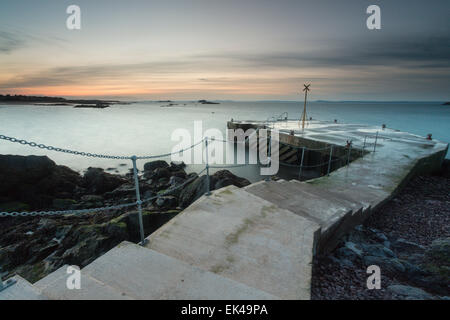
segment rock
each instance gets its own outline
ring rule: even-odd
[[[442,265],[450,267],[450,238],[440,238],[442,239],[437,239],[433,241],[429,249],[426,250],[425,254],[427,258],[436,263],[442,266]]]
[[[38,226],[37,231],[44,231],[48,232],[56,229],[57,225],[57,224],[53,219],[47,218],[41,218],[38,223]]]
[[[353,256],[362,257],[363,252],[355,243],[351,242],[346,242],[343,247],[338,250],[340,250],[339,252],[342,256],[349,257]]]
[[[361,244],[362,247],[367,254],[372,256],[383,257],[389,257],[393,258],[396,257],[395,253],[391,250],[380,244]]]
[[[28,204],[16,201],[14,201],[10,202],[0,203],[0,211],[11,212],[15,212],[28,211],[30,210],[30,206]]]
[[[169,180],[169,184],[172,186],[176,186],[181,184],[186,180],[182,178],[177,176],[171,176]]]
[[[103,202],[104,200],[104,198],[102,196],[98,195],[85,195],[81,197],[81,200],[84,202]]]
[[[376,265],[380,267],[382,273],[387,271],[387,272],[392,274],[401,273],[405,272],[405,268],[403,264],[401,263],[399,259],[395,258],[391,258],[372,256],[366,256],[362,259],[366,267],[370,266],[371,265]]]
[[[126,180],[119,176],[106,173],[103,169],[99,168],[94,168],[90,167],[84,175],[83,180],[83,185],[86,189],[89,194],[95,194],[97,195],[114,190],[115,189],[126,182]]]
[[[183,162],[175,163],[176,162],[171,162],[170,165],[170,170],[173,171],[184,171],[184,169],[186,166],[187,165]]]
[[[155,160],[157,161],[148,162],[144,164],[144,171],[152,171],[158,168],[168,168],[169,166],[169,165],[166,161],[162,160]]]
[[[375,234],[376,238],[381,242],[385,242],[389,240],[388,239],[384,233],[380,232],[376,233]]]
[[[135,185],[130,183],[125,183],[112,191],[108,192],[107,192],[103,195],[105,199],[118,198],[122,198],[128,196],[135,196],[136,194]]]
[[[77,203],[75,200],[71,199],[54,199],[52,204],[54,209],[61,210],[67,210],[72,209],[75,204]]]
[[[173,208],[177,207],[178,203],[178,201],[176,197],[172,196],[165,196],[157,198],[156,203],[157,207]]]
[[[207,179],[206,174],[196,179],[188,185],[184,187],[180,195],[179,203],[180,207],[185,208],[188,206],[207,192]],[[221,170],[210,176],[210,191],[214,190],[230,185],[234,185],[238,187],[243,187],[249,185],[250,183],[247,179],[241,178],[236,176],[227,170]],[[190,179],[189,175],[186,179]]]
[[[418,244],[408,241],[404,239],[400,238],[391,243],[391,247],[396,250],[400,251],[403,255],[404,254],[423,253],[425,249],[426,248]]]
[[[204,176],[199,177],[192,182],[186,185],[181,191],[179,199],[179,203],[180,207],[185,208],[188,206],[207,192],[207,175],[202,175]]]
[[[36,183],[50,174],[55,168],[57,164],[45,156],[29,156],[7,155],[0,155],[0,194],[21,186],[23,184],[32,184]]]
[[[432,295],[419,288],[403,285],[392,285],[387,287],[387,289],[392,292],[399,295],[404,296],[406,299],[411,300],[430,300],[434,298]]]
[[[244,187],[250,184],[250,183],[247,179],[239,177],[227,170],[222,170],[218,171],[212,175],[212,182],[213,190],[232,185],[236,186],[240,188]]]

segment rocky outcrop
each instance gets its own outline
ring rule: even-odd
[[[185,187],[182,191],[180,195],[180,207],[184,208],[188,206],[207,192],[207,176],[201,176],[196,179],[191,183]],[[231,185],[234,185],[238,187],[243,187],[248,185],[251,183],[247,180],[236,176],[227,170],[222,170],[215,173],[211,176],[209,180],[210,186],[210,190],[214,190]]]
[[[73,215],[44,217],[14,217],[0,218],[0,267],[8,276],[17,273],[31,282],[36,281],[65,264],[72,264],[83,267],[119,243],[124,240],[136,242],[140,240],[138,214],[132,205],[129,212],[124,209],[104,212]],[[133,175],[122,176],[110,174],[99,168],[88,168],[83,176],[67,167],[57,165],[47,157],[0,155],[0,211],[58,210],[87,209],[113,205],[123,203],[132,203],[137,201]],[[139,183],[142,199],[153,199],[144,203],[143,218],[145,234],[148,235],[178,214],[181,210],[206,192],[206,176],[198,177],[196,173],[186,174],[184,163],[169,163],[160,160],[146,163],[139,177]],[[210,177],[211,189],[219,188],[231,184],[241,187],[250,183],[246,180],[238,177],[227,171],[220,171]]]
[[[99,168],[93,168],[88,168],[83,177],[82,185],[86,190],[87,193],[92,194],[97,194],[97,195],[112,191],[113,190],[127,182],[127,180],[119,176],[106,173],[103,169]]]

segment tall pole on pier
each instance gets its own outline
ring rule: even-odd
[[[306,110],[307,94],[309,90],[310,84],[307,84],[309,85],[304,84],[304,88],[303,91],[305,92],[304,109],[302,115],[301,122],[302,120],[302,130],[304,130],[305,126],[306,119],[307,117]]]

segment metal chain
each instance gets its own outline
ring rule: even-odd
[[[111,206],[101,207],[97,208],[87,209],[56,211],[43,211],[21,212],[0,212],[0,217],[15,216],[42,216],[47,215],[51,216],[56,215],[61,215],[80,214],[98,212],[120,209],[137,205],[138,203],[136,200],[136,202]],[[169,194],[173,191],[183,187],[194,180],[202,173],[206,170],[204,169],[198,173],[198,175],[187,180],[184,183],[172,188],[167,189],[164,193],[142,200],[141,203],[145,203],[165,195]]]
[[[133,206],[137,204],[135,201],[134,203],[130,203],[111,206],[101,207],[97,208],[87,209],[56,211],[42,211],[20,212],[0,212],[0,217],[15,216],[43,216],[47,215],[51,216],[56,215],[66,215],[75,214],[77,215],[87,213],[107,211],[111,210],[115,210]]]
[[[30,142],[26,140],[22,139],[17,139],[17,138],[0,135],[0,139],[15,143],[18,143],[24,145],[28,145],[32,147],[36,147],[42,149],[46,149],[52,151],[65,153],[83,156],[89,157],[109,159],[130,159],[130,157],[122,156],[102,155],[93,153],[76,151],[67,149],[59,148],[51,146],[48,146],[44,144],[39,144],[34,142]]]
[[[123,156],[105,155],[86,152],[83,152],[49,146],[44,144],[40,144],[22,139],[18,139],[13,137],[9,137],[4,135],[0,135],[0,139],[8,141],[14,143],[18,143],[24,145],[28,145],[32,147],[36,147],[42,149],[46,149],[52,151],[65,153],[95,158],[112,159],[129,160],[133,158],[130,156]],[[166,157],[172,155],[188,150],[198,145],[204,141],[203,138],[202,140],[194,144],[187,148],[179,150],[175,152],[165,154],[150,156],[141,156],[135,158],[137,159],[150,159]]]

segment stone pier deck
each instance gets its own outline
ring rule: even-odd
[[[280,142],[295,146],[315,148],[332,145],[338,150],[345,147],[350,139],[357,156],[353,157],[351,163],[334,171],[330,175],[304,182],[295,181],[263,181],[254,183],[242,189],[230,186],[215,191],[209,196],[203,196],[170,221],[148,237],[149,242],[144,248],[125,241],[81,270],[81,290],[67,290],[66,285],[67,274],[65,266],[32,285],[19,277],[17,284],[1,292],[0,299],[257,299],[310,299],[310,284],[314,254],[329,252],[335,247],[340,237],[360,223],[394,195],[412,175],[438,170],[447,152],[448,144],[399,131],[359,125],[347,125],[314,121],[302,132],[297,121],[278,121],[272,127],[280,131]],[[263,122],[229,122],[229,128],[263,127]],[[377,130],[378,138],[375,152],[362,152],[365,139],[365,151],[373,151]]]

